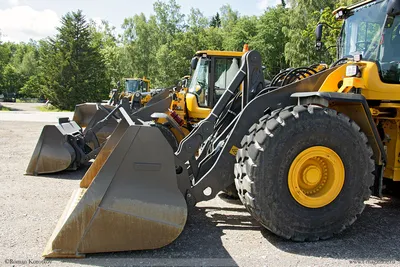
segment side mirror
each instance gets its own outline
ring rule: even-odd
[[[387,11],[387,15],[393,17],[400,14],[400,0],[390,0],[388,4]]]
[[[195,70],[198,62],[198,58],[197,57],[193,57],[191,61],[191,69],[194,70]]]
[[[316,45],[315,43],[316,50],[321,50],[322,46],[322,41],[321,43],[323,32],[323,24],[319,23],[316,28],[315,34],[316,36]]]
[[[321,42],[322,38],[323,28],[323,24],[319,23],[316,28],[315,34],[316,36],[316,40],[317,42]]]

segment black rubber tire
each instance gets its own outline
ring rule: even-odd
[[[156,124],[152,124],[151,126],[156,127],[161,131],[163,135],[167,140],[168,142],[171,146],[174,152],[176,152],[178,148],[178,142],[175,136],[171,130],[168,127],[158,123],[154,123]]]
[[[296,241],[313,241],[329,238],[341,232],[353,223],[362,212],[365,206],[364,201],[368,199],[371,193],[370,188],[373,184],[374,178],[373,172],[374,168],[373,152],[368,143],[366,135],[360,131],[360,127],[346,116],[331,109],[312,106],[295,106],[275,111],[263,117],[249,129],[249,134],[242,139],[241,149],[237,152],[235,168],[235,182],[241,200],[253,217],[265,227],[278,236]],[[291,164],[295,157],[306,148],[319,145],[325,146],[334,150],[341,158],[345,168],[345,181],[341,191],[334,201],[321,208],[308,208],[298,203],[292,196],[288,187],[288,172]]]

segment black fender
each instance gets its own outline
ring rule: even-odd
[[[383,143],[379,135],[379,133],[370,111],[368,103],[366,99],[363,95],[350,93],[326,92],[311,92],[305,93],[299,92],[301,93],[295,93],[290,96],[293,98],[297,98],[300,104],[327,104],[334,109],[345,114],[353,120],[360,126],[362,130],[367,136],[369,142],[374,152],[376,165],[384,165],[387,159]],[[326,101],[318,101],[318,99],[322,99]]]

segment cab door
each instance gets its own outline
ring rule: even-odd
[[[210,107],[214,107],[214,106],[228,87],[231,82],[239,70],[241,61],[240,63],[241,57],[213,57],[212,60],[210,73],[211,71],[209,87],[209,101]]]

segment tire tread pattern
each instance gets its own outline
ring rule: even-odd
[[[373,172],[375,168],[372,149],[368,143],[368,139],[357,124],[344,114],[339,113],[332,109],[310,105],[306,106],[300,105],[288,107],[271,112],[271,114],[264,115],[259,121],[251,127],[251,131],[241,140],[242,148],[238,150],[236,157],[236,162],[234,170],[235,174],[235,183],[238,193],[240,199],[251,215],[265,227],[279,236],[296,241],[315,241],[321,239],[327,239],[341,232],[350,226],[360,215],[365,207],[365,203],[361,203],[357,213],[341,227],[339,231],[330,233],[322,236],[313,236],[305,237],[304,235],[298,236],[294,234],[283,233],[277,228],[273,224],[264,213],[268,214],[268,210],[257,205],[257,196],[255,193],[255,183],[254,170],[262,166],[257,166],[259,154],[263,152],[263,144],[267,138],[274,138],[274,132],[280,127],[285,127],[286,123],[292,118],[297,119],[304,113],[314,114],[324,112],[331,116],[336,116],[346,123],[356,131],[357,131],[365,144],[365,151],[370,159],[368,165],[370,169],[366,183],[369,185],[365,191],[363,196],[363,200],[368,200],[371,194],[370,186],[373,186],[374,178]]]

